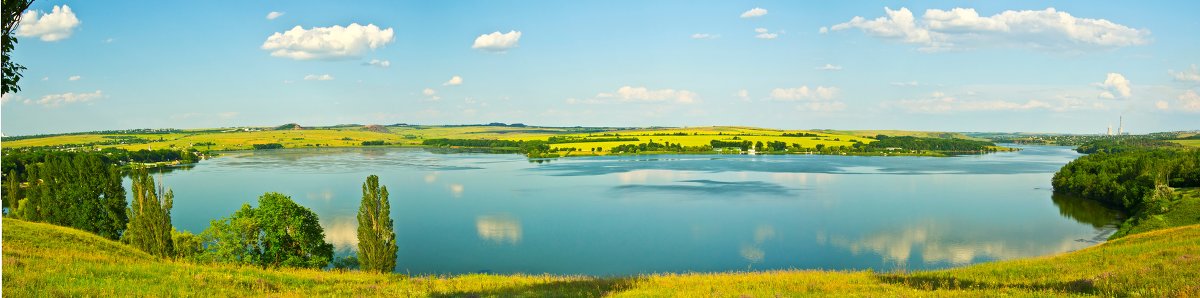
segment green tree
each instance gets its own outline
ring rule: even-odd
[[[26,68],[14,62],[11,58],[10,54],[14,49],[18,41],[14,35],[14,31],[18,26],[22,13],[32,4],[33,0],[5,0],[2,2],[3,10],[3,32],[2,41],[0,41],[0,48],[2,48],[2,70],[3,76],[0,88],[0,94],[6,94],[20,91],[19,82],[22,76],[20,72]]]
[[[176,259],[187,260],[195,259],[197,257],[203,252],[202,237],[186,231],[180,231],[172,229],[171,236],[174,247],[174,256]]]
[[[30,186],[24,191],[25,199],[19,202],[17,212],[22,219],[70,227],[90,232],[111,239],[119,239],[127,224],[127,205],[121,175],[118,168],[102,160],[98,155],[91,154],[51,155],[40,163],[27,165],[25,177]]]
[[[277,193],[266,193],[258,198],[258,208],[252,208],[247,204],[228,218],[213,221],[208,229],[201,234],[206,251],[197,259],[202,261],[222,263],[251,264],[266,267],[322,268],[328,265],[333,256],[333,246],[324,240],[324,233],[316,214],[309,209],[295,203],[290,197]]]
[[[380,186],[376,175],[369,175],[362,187],[363,196],[358,215],[358,257],[361,268],[365,271],[392,272],[396,265],[397,244],[395,238],[393,221],[390,217],[390,204],[386,186]]]
[[[14,171],[9,171],[8,176],[5,182],[4,191],[6,204],[9,209],[9,215],[15,215],[18,209],[20,200],[22,199],[19,179],[17,178],[18,174]]]
[[[128,210],[129,220],[126,231],[122,236],[123,241],[151,254],[162,257],[171,257],[175,256],[172,233],[173,229],[170,215],[173,204],[173,193],[170,189],[163,192],[161,185],[156,185],[154,180],[145,168],[135,169],[132,179],[133,200]]]

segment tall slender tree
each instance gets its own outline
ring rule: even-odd
[[[370,175],[363,185],[363,196],[358,215],[358,257],[361,268],[365,271],[388,272],[394,271],[396,264],[397,245],[393,228],[393,222],[390,216],[390,205],[387,188],[380,186],[376,175]]]
[[[128,226],[122,238],[126,242],[147,252],[160,257],[173,257],[175,253],[172,235],[171,211],[173,203],[173,193],[170,189],[163,192],[161,185],[157,185],[157,190],[154,180],[145,168],[136,169],[132,179],[133,199],[128,210],[129,219]]]

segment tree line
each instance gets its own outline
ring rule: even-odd
[[[174,192],[155,182],[144,167],[134,169],[131,178],[132,191],[127,198],[119,168],[96,154],[75,154],[71,155],[51,155],[41,162],[26,165],[26,182],[19,182],[16,174],[7,176],[4,185],[6,216],[70,227],[122,242],[159,257],[203,263],[220,263],[271,267],[326,268],[333,260],[333,245],[327,242],[316,213],[296,203],[286,195],[270,192],[260,195],[257,206],[245,204],[230,216],[215,220],[199,235],[177,230],[172,226],[171,213],[174,203]],[[358,217],[359,251],[353,265],[367,271],[390,272],[395,268],[397,248],[387,188],[379,184],[377,175],[370,175],[362,186],[363,196]]]

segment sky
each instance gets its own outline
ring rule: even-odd
[[[940,1],[868,3],[864,1],[325,1],[38,1],[22,17],[12,58],[26,68],[19,93],[3,94],[0,133],[18,135],[138,128],[199,128],[247,126],[365,124],[470,124],[498,122],[548,126],[682,126],[737,125],[789,129],[889,129],[951,131],[1103,133],[1123,117],[1125,131],[1135,133],[1200,129],[1200,17],[1200,1]]]

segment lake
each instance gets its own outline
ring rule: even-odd
[[[213,220],[230,215],[244,203],[254,204],[263,192],[281,192],[319,214],[327,238],[343,256],[356,246],[356,216],[366,175],[376,174],[389,191],[399,247],[397,272],[420,274],[446,274],[479,272],[611,275],[664,272],[699,272],[784,269],[871,269],[882,271],[942,268],[989,261],[1046,255],[1080,249],[1101,242],[1111,233],[1120,214],[1090,201],[1052,195],[1050,179],[1061,166],[1080,155],[1065,147],[1009,145],[1024,149],[1018,152],[941,158],[911,157],[684,155],[623,156],[560,159],[537,163],[515,154],[440,153],[408,148],[371,148],[272,150],[227,153],[189,168],[155,176],[176,194],[172,220],[177,228],[199,233]]]

